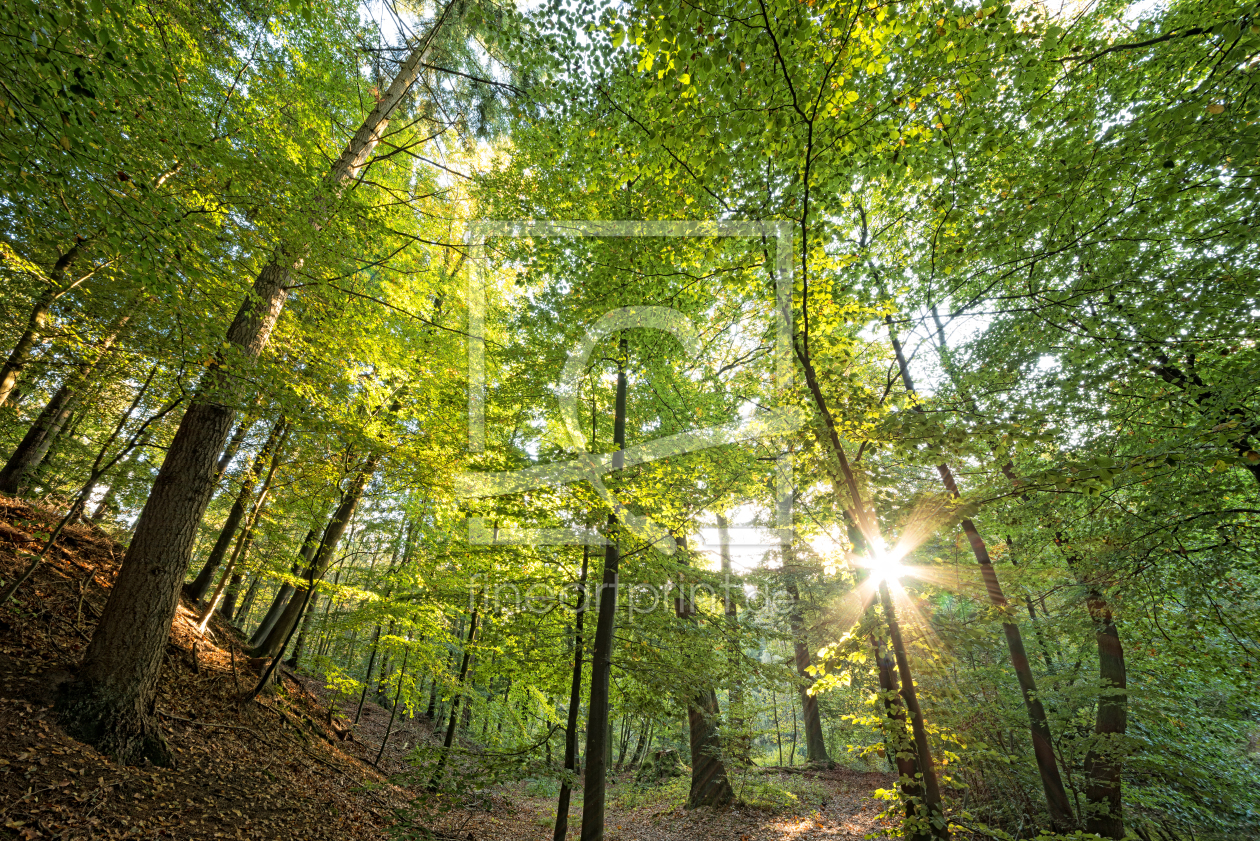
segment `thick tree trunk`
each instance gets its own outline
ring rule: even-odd
[[[583,628],[585,611],[587,607],[586,586],[590,551],[588,546],[584,546],[582,562],[578,584],[577,606],[575,610],[573,644],[573,663],[569,702],[566,719],[564,769],[572,773],[576,773],[577,745],[577,732],[581,701],[582,671],[584,652]],[[569,779],[566,775],[561,784],[552,841],[565,841],[568,831],[568,822],[572,787]]]
[[[266,345],[287,297],[290,275],[302,258],[282,245],[260,273],[227,332],[225,344],[231,351],[219,354],[204,377],[171,443],[147,502],[140,515],[111,593],[75,681],[62,687],[57,713],[67,732],[128,763],[146,758],[167,765],[171,757],[151,716],[157,682],[181,586],[195,543],[197,529],[214,489],[214,473],[233,420],[232,398],[237,380],[225,368],[239,360],[254,360]],[[316,202],[327,207],[358,173],[374,149],[395,108],[417,78],[435,35],[453,6],[448,3],[428,35],[403,63],[398,73],[333,166],[327,181],[330,190]]]
[[[586,761],[580,841],[601,841],[604,837],[609,711],[609,691],[617,602],[620,557],[616,533],[617,519],[614,513],[608,515],[608,541],[598,601],[597,620],[592,653],[591,680],[585,752]],[[613,470],[620,469],[624,463],[627,383],[624,361],[629,344],[623,336],[619,343],[620,358],[614,411],[614,453]]]
[[[712,687],[702,687],[689,702],[687,709],[692,771],[691,784],[687,804],[688,808],[728,805],[734,797],[722,756],[722,746],[718,731],[720,712],[716,695]],[[676,617],[686,622],[693,622],[696,614],[695,606],[682,591],[683,584],[680,580],[680,593],[675,602]],[[683,562],[688,559],[685,538],[680,536],[677,540]]]
[[[52,306],[59,296],[58,287],[68,268],[77,258],[84,241],[78,240],[66,252],[59,256],[48,276],[48,286],[35,301],[28,319],[27,326],[4,364],[0,369],[0,407],[9,404],[23,370],[29,360],[32,349],[40,340]]]
[[[195,579],[185,586],[185,593],[193,602],[203,599],[213,583],[215,575],[235,537],[237,530],[253,499],[255,484],[272,456],[280,439],[286,433],[287,423],[282,414],[274,423],[266,441],[257,454],[249,470],[243,478],[236,500],[229,512],[217,539],[202,568]]]

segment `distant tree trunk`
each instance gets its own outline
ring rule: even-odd
[[[81,518],[87,503],[100,479],[112,466],[128,456],[148,431],[152,419],[143,424],[112,460],[103,464],[105,456],[113,445],[145,396],[159,368],[158,364],[154,365],[134,396],[126,411],[117,422],[111,433],[103,443],[89,472],[88,479],[71,510],[71,522],[77,522]]]
[[[328,524],[310,567],[307,578],[311,583],[307,589],[296,591],[265,640],[257,648],[259,655],[278,656],[282,644],[297,625],[307,607],[308,595],[312,586],[322,578],[332,560],[339,542],[348,527],[363,493],[382,455],[377,453],[372,455],[358,472]]]
[[[111,593],[74,682],[63,685],[58,702],[58,716],[67,732],[127,764],[147,759],[166,766],[172,757],[152,716],[157,683],[182,584],[202,518],[214,489],[214,472],[231,426],[239,377],[228,368],[238,362],[256,359],[268,342],[286,300],[293,270],[303,256],[283,243],[259,274],[228,330],[224,344],[232,351],[219,353],[206,371],[169,447],[149,497],[139,517]],[[445,7],[430,33],[403,62],[393,82],[380,94],[375,106],[333,167],[326,181],[328,188],[315,205],[329,208],[352,182],[378,143],[393,111],[419,75],[437,30],[454,4]]]
[[[244,597],[241,602],[239,608],[231,618],[234,624],[239,627],[244,625],[247,620],[259,590],[263,577],[261,570],[256,570],[252,576]]]
[[[379,765],[385,749],[390,737],[397,712],[402,690],[410,647],[409,646],[404,649],[404,656],[399,676],[398,684],[394,700],[388,725],[376,758],[374,764]]]
[[[0,492],[16,495],[24,490],[58,438],[93,374],[107,355],[132,315],[133,308],[128,307],[111,328],[59,387],[13,452],[0,473]]]
[[[743,717],[743,682],[738,673],[738,666],[735,666],[729,689],[729,717],[731,734],[729,751],[739,764],[751,764],[751,740],[747,724]],[[716,518],[718,527],[721,569],[724,578],[723,585],[724,615],[732,633],[738,640],[738,601],[731,596],[731,588],[740,584],[734,579],[730,546],[729,524],[725,516],[717,513]],[[732,660],[737,664],[742,657],[742,652],[736,643],[735,650],[731,652]]]
[[[216,485],[220,481],[239,450],[249,430],[255,422],[255,418],[247,417],[239,423],[235,432],[229,440],[218,460],[215,470],[214,481]]]
[[[585,751],[586,761],[580,841],[602,841],[604,836],[609,712],[609,688],[616,616],[620,558],[616,532],[618,521],[615,513],[609,513],[604,565],[598,601],[597,622],[593,643],[590,692]],[[623,335],[619,342],[619,360],[614,413],[614,447],[613,470],[623,467],[626,438],[626,412],[627,382],[625,368],[628,341]]]
[[[478,608],[474,607],[471,613],[467,639],[465,643],[460,671],[457,677],[456,689],[452,701],[441,755],[427,787],[430,792],[435,792],[439,789],[454,741],[460,704],[459,704],[472,656],[472,646],[477,629],[478,619]]]
[[[255,649],[268,637],[286,607],[295,588],[290,582],[284,582],[277,591],[268,610],[248,643],[249,647]],[[301,546],[298,560],[291,569],[291,574],[296,576],[309,567],[319,544],[316,530],[311,528]]]
[[[793,639],[795,667],[801,682],[798,686],[804,730],[807,762],[832,765],[826,746],[817,698],[808,691],[814,680],[809,671],[811,660],[806,627],[800,601],[799,589],[795,581],[787,581],[785,588],[791,600],[788,618]],[[792,548],[787,545],[788,558],[792,557]]]
[[[84,241],[78,239],[69,249],[58,257],[48,275],[46,288],[36,300],[28,317],[27,326],[4,364],[0,369],[0,408],[8,404],[24,368],[29,360],[32,349],[40,340],[51,308],[60,295],[58,288],[68,268],[77,258]]]
[[[255,457],[249,470],[242,479],[237,497],[229,512],[217,539],[205,563],[195,579],[184,587],[189,600],[199,601],[206,595],[214,580],[215,575],[235,537],[237,530],[253,499],[255,484],[275,451],[278,443],[287,432],[287,422],[282,414],[274,423],[266,441]]]
[[[1125,833],[1122,806],[1122,775],[1124,746],[1122,742],[1127,729],[1127,676],[1123,649],[1110,607],[1099,589],[1091,588],[1088,595],[1088,608],[1094,623],[1099,660],[1100,694],[1096,716],[1095,739],[1086,757],[1084,766],[1087,779],[1086,798],[1091,807],[1086,819],[1086,831],[1111,839],[1124,839]]]
[[[688,808],[727,805],[735,798],[722,757],[722,747],[718,729],[720,713],[715,690],[710,686],[703,686],[689,701],[687,709],[692,772],[690,789],[687,804]],[[686,584],[679,578],[679,595],[675,601],[675,615],[685,622],[696,622],[696,606],[683,590]],[[685,564],[689,561],[685,537],[678,537],[680,557]]]

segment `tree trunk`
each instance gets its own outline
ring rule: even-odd
[[[282,414],[273,425],[266,441],[255,457],[250,469],[243,478],[236,500],[229,512],[217,539],[205,563],[195,579],[184,588],[189,599],[195,602],[203,599],[214,581],[215,575],[235,537],[238,528],[253,498],[255,484],[275,451],[279,440],[287,432],[287,422]]]
[[[269,608],[248,643],[250,648],[255,649],[267,638],[285,609],[295,588],[290,582],[284,582],[277,591]],[[319,544],[316,538],[318,532],[314,528],[310,529],[300,548],[299,559],[292,567],[291,574],[295,576],[309,568]]]
[[[24,491],[64,428],[91,377],[108,354],[117,338],[131,317],[134,308],[129,307],[84,360],[69,374],[33,423],[0,472],[0,492],[16,495]]]
[[[908,732],[905,709],[901,702],[894,655],[875,637],[871,640],[878,669],[878,679],[886,717],[885,732],[885,752],[898,771],[900,788],[905,807],[905,820],[906,837],[912,841],[930,841],[931,833],[922,822],[913,820],[917,806],[922,800],[923,792],[918,765],[917,753],[912,734]]]
[[[192,553],[198,527],[214,489],[214,473],[233,420],[232,400],[240,376],[226,369],[237,362],[256,359],[268,341],[287,297],[291,273],[301,257],[282,244],[257,278],[227,332],[225,344],[232,351],[216,354],[178,428],[135,529],[109,598],[74,682],[62,686],[57,713],[68,733],[129,764],[149,758],[157,764],[170,764],[170,754],[151,716],[159,674],[182,583]],[[448,4],[426,38],[401,65],[398,73],[333,166],[327,181],[329,195],[315,202],[326,206],[352,181],[371,154],[396,107],[419,74],[435,34],[454,5]]]
[[[1002,590],[985,543],[970,518],[963,518],[960,524],[980,568],[989,601],[1003,617],[1002,627],[1006,641],[1010,660],[1015,671],[1028,716],[1035,759],[1045,795],[1052,824],[1056,831],[1067,834],[1075,827],[1075,818],[1058,766],[1047,716],[1040,698],[1019,627],[1012,621],[1008,602]],[[890,315],[885,317],[902,381],[908,393],[917,398],[917,393],[904,352],[893,328]],[[937,464],[937,470],[948,493],[957,501],[961,501],[961,495],[951,470],[946,463]],[[922,408],[916,404],[915,410],[921,412]]]
[[[239,423],[235,432],[229,440],[218,460],[216,466],[214,480],[216,484],[221,480],[228,467],[238,452],[249,430],[255,422],[255,418],[247,417]]]
[[[278,656],[280,648],[301,619],[309,600],[308,595],[316,582],[322,578],[331,562],[339,542],[352,518],[366,486],[374,472],[381,456],[379,453],[373,455],[357,474],[327,526],[308,572],[308,587],[295,592],[266,639],[257,648],[257,656]]]
[[[48,286],[37,299],[28,318],[28,324],[0,371],[0,408],[8,404],[23,370],[29,359],[32,348],[40,341],[51,307],[60,295],[57,288],[69,267],[78,256],[83,240],[76,240],[75,244],[57,259],[47,278]]]
[[[795,667],[801,682],[798,686],[805,734],[806,756],[807,762],[821,764],[829,767],[833,765],[826,747],[817,697],[808,691],[814,680],[810,673],[811,657],[803,614],[800,603],[799,589],[795,581],[790,581],[784,586],[791,599],[788,620],[793,639]],[[784,548],[786,555],[783,562],[786,567],[792,563],[793,551],[787,538]]]
[[[609,688],[616,613],[620,558],[616,532],[617,520],[615,513],[609,513],[604,566],[598,599],[597,622],[593,644],[590,692],[585,753],[586,761],[580,841],[601,841],[604,837],[609,709]],[[615,401],[613,470],[619,469],[624,465],[627,383],[624,360],[628,349],[628,340],[623,336],[619,342],[619,366]]]
[[[690,789],[687,804],[688,808],[728,805],[734,798],[722,756],[722,747],[718,732],[720,712],[716,695],[712,687],[702,687],[690,701],[687,709],[692,772]],[[680,577],[680,593],[675,602],[676,617],[686,622],[695,622],[696,607],[682,591],[683,583]],[[679,536],[677,540],[684,564],[688,558],[685,537]]]
[[[1089,811],[1086,817],[1086,831],[1111,839],[1124,839],[1125,833],[1122,806],[1122,761],[1124,750],[1123,740],[1127,725],[1127,678],[1123,649],[1110,607],[1099,589],[1091,587],[1088,596],[1089,611],[1094,623],[1099,660],[1100,694],[1096,716],[1095,739],[1085,759],[1084,767],[1087,779],[1086,795]]]
[[[258,570],[252,576],[244,597],[237,611],[230,618],[238,628],[244,625],[252,608],[263,578],[262,571]]]
[[[471,660],[473,642],[477,630],[478,618],[478,610],[475,606],[471,613],[468,635],[465,644],[460,670],[457,678],[456,689],[452,701],[443,746],[443,750],[427,788],[431,792],[436,792],[439,788],[454,740],[459,712],[459,702]]]
[[[925,829],[930,838],[946,841],[949,837],[948,826],[943,814],[939,785],[923,718],[906,650],[892,601],[887,581],[880,581],[879,592],[888,628],[890,640],[901,683],[901,695],[910,720],[919,772],[922,776],[924,811],[920,816],[921,820],[920,827]]]

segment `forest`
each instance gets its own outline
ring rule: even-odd
[[[1260,835],[1260,4],[1239,0],[11,0],[0,12],[0,722],[0,838],[297,838],[801,841],[809,839],[1220,841]]]

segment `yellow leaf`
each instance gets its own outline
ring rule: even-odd
[[[67,135],[62,135],[60,139],[60,143],[63,148],[68,151],[71,146],[71,142]]]
[[[1206,107],[1208,112],[1213,115],[1217,115],[1221,114],[1225,110],[1224,105],[1218,103],[1214,103]]]

